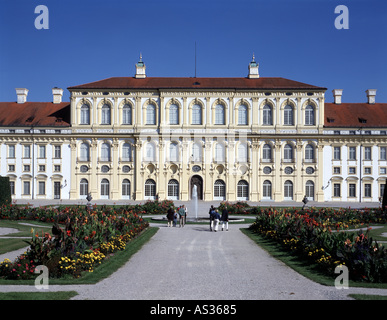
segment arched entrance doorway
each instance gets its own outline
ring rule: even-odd
[[[195,176],[192,176],[190,184],[190,197],[192,200],[192,196],[193,186],[196,185],[197,187],[197,192],[198,200],[203,200],[203,181],[202,177],[198,175],[193,175]]]

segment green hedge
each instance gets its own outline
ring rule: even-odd
[[[11,191],[9,177],[0,177],[0,205],[6,204],[10,204],[12,201],[11,195]]]

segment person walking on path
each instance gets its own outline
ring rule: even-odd
[[[167,212],[167,218],[168,220],[167,225],[168,227],[172,227],[174,218],[174,211],[172,207],[172,206],[170,207],[169,208]]]
[[[213,224],[214,220],[213,216],[215,212],[215,210],[212,204],[209,211],[210,219],[210,231],[214,230],[213,229]]]
[[[177,223],[178,213],[176,208],[174,211],[173,224],[173,226],[176,227]]]
[[[228,211],[226,207],[224,207],[224,209],[222,211],[221,222],[222,220],[222,231],[224,230],[224,226],[226,226],[226,231],[228,231],[228,222],[229,220]]]
[[[214,220],[214,231],[217,232],[220,219],[220,216],[218,210],[215,210],[215,213],[213,214]]]
[[[184,227],[185,223],[186,215],[186,211],[184,207],[184,205],[180,206],[180,208],[178,212],[180,217],[179,223],[180,225],[180,227]]]

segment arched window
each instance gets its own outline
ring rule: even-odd
[[[110,189],[110,184],[108,179],[102,179],[101,184],[101,198],[104,199],[109,199]]]
[[[272,108],[270,105],[266,104],[263,108],[263,125],[273,125]]]
[[[168,181],[168,198],[172,200],[178,200],[179,198],[179,184],[177,180],[173,179]]]
[[[313,145],[309,144],[305,147],[305,162],[314,162],[315,157],[314,154],[314,149]]]
[[[81,107],[81,120],[80,124],[89,125],[90,123],[90,108],[87,104],[83,104]]]
[[[88,194],[88,180],[83,178],[82,180],[81,178],[80,185],[80,196],[87,196]]]
[[[293,200],[293,183],[291,181],[287,180],[284,185],[284,200]]]
[[[265,144],[263,147],[263,154],[262,156],[263,162],[272,162],[272,149],[270,145],[271,144]]]
[[[305,107],[305,125],[314,125],[315,123],[315,112],[313,106],[309,105]]]
[[[123,143],[122,150],[122,160],[125,161],[132,161],[131,158],[131,145],[129,143],[125,143],[124,145]]]
[[[80,161],[90,161],[90,153],[89,144],[87,143],[82,143],[80,146]]]
[[[202,107],[200,105],[196,104],[192,106],[192,124],[195,125],[201,125],[202,123]]]
[[[214,200],[225,200],[226,190],[226,186],[224,181],[222,180],[216,180],[214,184]]]
[[[122,119],[122,123],[124,124],[131,125],[132,123],[132,108],[129,104],[125,104],[123,107],[122,114],[123,118]]]
[[[155,200],[154,199],[156,198],[156,184],[154,180],[150,179],[147,179],[145,183],[145,199]]]
[[[290,105],[286,105],[284,109],[284,125],[294,125],[294,114],[293,107]]]
[[[244,180],[240,180],[237,185],[237,200],[248,200],[249,198],[249,186],[248,182]]]
[[[272,198],[272,185],[270,181],[269,180],[265,180],[263,183],[263,194],[262,192],[263,199],[267,200],[271,200]]]
[[[101,161],[110,161],[110,145],[107,143],[103,143],[101,146]]]
[[[170,144],[170,161],[174,161],[175,162],[179,161],[179,147],[177,143],[175,142],[174,142]]]
[[[169,116],[170,124],[173,125],[178,125],[179,123],[179,110],[177,105],[175,104],[171,104],[169,110]]]
[[[242,163],[246,163],[248,160],[248,149],[247,144],[243,143],[240,143],[238,146],[238,162]]]
[[[293,162],[293,149],[292,145],[288,144],[286,144],[284,148],[284,162]]]
[[[308,200],[313,201],[314,199],[314,185],[313,181],[309,180],[306,183],[306,187],[305,194]]]
[[[130,181],[128,179],[124,179],[122,183],[122,197],[125,199],[130,199]]]
[[[156,107],[152,104],[148,104],[146,108],[146,124],[149,125],[155,125],[156,123]]]
[[[215,161],[218,162],[224,162],[225,160],[224,146],[222,144],[218,143],[215,147]]]
[[[202,161],[202,148],[200,144],[198,143],[194,143],[192,147],[192,161]]]
[[[101,124],[110,125],[111,123],[111,109],[109,105],[108,104],[104,104],[102,107],[102,119]]]
[[[238,124],[241,125],[248,125],[248,109],[246,105],[240,105],[238,109]]]
[[[147,143],[146,146],[146,150],[145,161],[155,161],[156,156],[155,147],[153,143]]]
[[[220,104],[217,104],[215,108],[215,124],[218,125],[224,125],[225,123],[225,113],[224,106]]]

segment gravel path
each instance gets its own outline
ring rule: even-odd
[[[160,299],[164,300],[181,299],[217,299],[241,299],[245,300],[254,299],[345,299],[346,295],[337,289],[319,285],[305,278],[271,256],[238,230],[240,226],[231,226],[229,231],[210,232],[208,227],[203,225],[187,225],[183,228],[170,228],[162,226],[154,237],[120,269],[110,277],[93,286],[84,287],[78,291],[79,295],[73,299]]]

